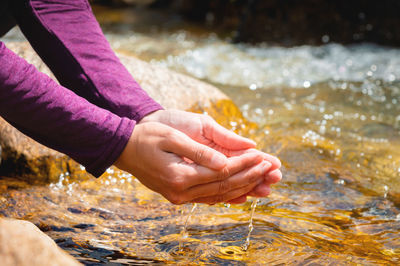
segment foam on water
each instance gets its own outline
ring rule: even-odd
[[[366,79],[382,80],[386,82],[396,82],[400,77],[400,49],[391,48],[368,44],[363,44],[348,46],[337,44],[330,44],[317,47],[313,46],[302,46],[290,48],[278,47],[272,47],[265,45],[256,47],[247,45],[235,45],[216,41],[212,43],[208,43],[176,56],[168,56],[166,60],[161,61],[160,64],[186,72],[198,78],[206,79],[219,84],[235,86],[247,86],[252,90],[274,86],[303,87],[307,88],[316,83],[331,80],[362,81]]]

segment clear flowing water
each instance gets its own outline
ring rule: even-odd
[[[250,245],[250,240],[251,234],[254,228],[253,223],[253,219],[256,207],[257,207],[258,199],[256,198],[252,200],[251,208],[249,222],[248,228],[249,226],[248,234],[245,241],[244,245],[242,247],[243,250],[246,251],[247,251]]]
[[[216,85],[232,98],[245,117],[229,102],[220,102],[206,111],[225,126],[257,141],[260,149],[278,156],[282,162],[283,181],[273,187],[271,196],[260,199],[252,217],[251,243],[246,251],[241,248],[248,235],[251,202],[228,207],[199,205],[196,210],[196,219],[191,219],[183,252],[177,252],[181,235],[182,216],[179,208],[170,204],[138,183],[133,177],[113,170],[98,180],[85,181],[78,184],[69,182],[67,177],[49,186],[33,187],[14,181],[3,179],[0,186],[1,192],[0,203],[2,215],[31,220],[54,239],[60,246],[85,263],[150,264],[179,263],[183,265],[190,264],[253,265],[268,264],[383,265],[400,263],[400,59],[400,49],[364,44],[346,46],[335,44],[286,48],[263,45],[233,45],[211,34],[186,25],[182,29],[147,26],[135,27],[123,22],[126,17],[117,12],[114,21],[99,18],[114,49],[204,80]],[[107,11],[101,9],[99,13],[104,17]]]
[[[187,230],[189,223],[190,220],[194,212],[197,207],[197,204],[195,203],[194,202],[191,206],[190,210],[187,214],[184,225],[182,227],[181,234],[181,238],[182,238],[179,243],[179,252],[184,252],[183,248],[184,243],[184,239],[188,238],[188,234]]]

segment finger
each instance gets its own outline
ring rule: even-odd
[[[228,202],[228,203],[233,204],[241,204],[246,202],[247,200],[247,195],[243,195],[239,197],[231,200],[229,201]]]
[[[280,170],[278,169],[276,169],[267,173],[264,179],[264,183],[269,184],[274,184],[278,182],[282,179],[282,174]]]
[[[271,170],[278,169],[282,166],[280,165],[282,165],[280,160],[276,157],[272,155],[265,153],[263,153],[264,157],[264,160],[269,161],[272,165]]]
[[[203,133],[205,137],[211,140],[222,147],[229,150],[239,150],[253,148],[256,146],[256,143],[252,140],[242,137],[218,124],[215,120],[210,117],[203,117],[204,132]]]
[[[259,197],[264,197],[268,196],[271,192],[271,190],[270,186],[264,183],[262,183],[257,186],[251,191],[248,194],[248,196]]]
[[[219,170],[223,168],[227,165],[228,161],[225,155],[205,145],[199,143],[193,140],[189,137],[183,133],[177,130],[171,130],[164,144],[165,151],[171,152],[181,156],[189,159],[199,165],[216,170]]]
[[[206,197],[203,197],[192,200],[191,202],[202,203],[210,204],[214,204],[222,202],[228,202],[232,200],[247,194],[248,193],[252,190],[259,184],[263,181],[258,180],[254,182],[243,187],[233,190],[229,191],[229,192],[222,195],[218,195]]]
[[[230,151],[228,155],[226,156],[230,157],[235,156],[239,156],[246,153],[258,153],[262,155],[264,160],[268,161],[272,164],[271,169],[271,171],[277,169],[278,169],[281,167],[281,163],[279,159],[278,158],[274,156],[263,152],[256,149],[250,148],[252,149],[248,149],[236,151]]]
[[[185,174],[186,178],[185,180],[186,184],[185,189],[193,188],[207,184],[211,184],[214,182],[224,180],[242,171],[258,164],[262,162],[262,155],[254,153],[253,154],[249,153],[241,156],[229,158],[228,161],[228,165],[220,171],[213,170],[196,164],[191,163],[182,163],[178,165],[180,172]]]
[[[216,202],[227,201],[237,197],[245,194],[238,195],[235,197],[231,197],[230,192],[238,190],[246,187],[260,181],[263,182],[265,173],[266,173],[272,165],[268,162],[264,161],[256,166],[249,169],[244,170],[234,175],[227,179],[207,184],[194,187],[188,190],[188,198],[194,199],[194,198],[217,197],[227,195],[229,195],[229,198],[223,200],[219,200]]]
[[[248,194],[248,196],[261,197],[265,197],[269,195],[271,191],[270,185],[279,182],[282,178],[282,174],[280,170],[278,169],[276,169],[266,175],[263,183],[259,185],[252,191]]]
[[[230,191],[247,185],[253,183],[263,177],[270,168],[271,164],[267,162],[263,162],[252,168],[244,170],[226,179],[219,181],[197,186],[189,189],[187,193],[193,198],[204,197],[224,194]]]

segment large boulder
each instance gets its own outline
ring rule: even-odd
[[[82,169],[82,167],[67,156],[45,147],[21,133],[5,121],[0,118],[0,145],[3,151],[1,155],[2,161],[0,167],[0,175],[7,176],[13,176],[25,179],[33,183],[42,182],[53,182],[58,181],[61,175],[66,175],[76,179],[82,179],[90,177]],[[172,108],[187,110],[197,105],[204,106],[208,106],[213,101],[227,99],[227,96],[213,86],[187,76],[145,62],[130,56],[119,54],[120,58],[122,62],[141,85],[151,96],[167,109]],[[15,52],[32,64],[36,66],[40,71],[45,73],[54,78],[51,72],[35,53],[28,43],[24,42],[11,42],[6,43],[7,47]]]
[[[6,266],[31,265],[32,266],[59,265],[75,266],[82,265],[72,257],[59,248],[55,242],[48,236],[39,230],[35,225],[30,222],[21,220],[9,219],[2,218],[0,221],[0,257],[1,265]]]
[[[16,177],[26,180],[33,184],[48,182],[55,182],[59,180],[61,174],[66,174],[78,178],[87,178],[89,177],[78,164],[67,156],[46,147],[26,136],[13,127],[0,117],[0,145],[2,148],[0,170],[0,175]]]

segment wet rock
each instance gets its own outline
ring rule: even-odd
[[[90,175],[83,171],[81,166],[68,157],[62,154],[48,148],[36,142],[18,131],[4,120],[0,118],[0,145],[3,150],[1,157],[3,161],[0,166],[0,175],[17,177],[28,180],[32,183],[45,182],[57,182],[61,176],[69,176],[69,178],[78,180],[90,178]],[[141,85],[149,94],[166,108],[188,109],[195,105],[206,106],[213,100],[227,99],[227,96],[214,87],[205,83],[186,76],[142,61],[133,57],[125,55],[119,55],[123,63]],[[10,42],[5,45],[9,48],[37,67],[40,71],[45,73],[54,78],[50,71],[30,47],[28,43],[22,42],[14,43]]]
[[[68,157],[44,146],[36,142],[20,132],[0,117],[0,145],[3,151],[1,157],[0,174],[4,176],[12,176],[21,178],[30,181],[30,183],[55,182],[59,180],[60,175],[67,172],[79,178],[87,178],[90,176],[84,172],[77,163]]]
[[[146,90],[149,95],[161,104],[164,108],[169,109],[173,108],[176,109],[187,110],[197,105],[209,107],[212,100],[214,102],[224,99],[228,99],[229,98],[215,87],[206,83],[162,67],[156,66],[132,57],[119,54],[119,56],[122,62],[140,85]]]
[[[26,221],[10,219],[0,219],[0,258],[1,264],[5,266],[10,265],[61,265],[82,265],[72,257],[60,249],[54,241],[48,236],[39,230],[35,225],[30,222]]]
[[[122,54],[117,54],[128,70],[147,93],[157,101],[165,108],[172,108],[186,110],[196,105],[209,106],[211,102],[223,99],[228,99],[228,97],[215,87],[206,83],[162,67],[150,64],[134,57]],[[54,78],[51,72],[34,52],[28,43],[13,43],[6,43],[7,47],[15,52],[37,67],[42,72]]]

